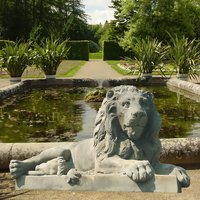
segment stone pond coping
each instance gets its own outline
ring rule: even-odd
[[[13,95],[21,92],[25,90],[26,90],[28,85],[24,82],[21,82],[11,85],[1,88],[0,89],[0,100],[2,100],[7,98]]]
[[[60,86],[60,87],[64,86],[69,87],[112,87],[122,85],[136,85],[136,86],[140,84],[145,85],[165,85],[167,80],[160,77],[155,77],[150,80],[146,80],[138,81],[139,80],[135,78],[131,78],[111,79],[60,79],[30,79],[24,80],[18,83],[13,84],[0,89],[0,100],[4,99],[13,95],[24,91],[33,88],[54,87]]]
[[[142,85],[146,86],[151,85],[155,86],[156,85],[166,85],[171,89],[177,91],[178,87],[180,93],[189,97],[193,94],[194,94],[195,101],[196,100],[200,101],[200,84],[196,84],[191,82],[183,81],[175,78],[169,79],[164,78],[160,77],[152,77],[151,79],[141,80],[140,81],[136,78],[132,78],[110,79],[95,79],[97,80],[91,79],[45,79],[30,79],[24,80],[18,83],[13,84],[0,89],[0,100],[5,99],[17,93],[19,93],[32,88],[54,87],[58,86],[79,87],[112,87],[122,85],[136,85],[134,86]],[[185,93],[185,92],[185,91],[189,93]],[[184,90],[184,94],[183,93]]]
[[[170,163],[183,166],[185,167],[189,166],[190,167],[199,167],[200,165],[200,138],[181,138],[177,139],[161,139],[162,148],[161,151],[160,161],[163,163]],[[42,151],[48,148],[59,146],[65,146],[72,143],[68,142],[59,142],[57,143],[0,143],[0,171],[7,171],[8,169],[9,163],[11,159],[22,160],[29,158],[38,154]]]
[[[196,84],[191,82],[184,81],[174,78],[167,80],[167,84],[168,88],[179,93],[180,94],[181,94],[187,97],[200,102],[200,84]]]

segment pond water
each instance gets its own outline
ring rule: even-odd
[[[94,128],[94,122],[100,103],[87,103],[83,100],[86,92],[90,88],[77,88],[73,89],[65,88],[56,88],[58,89],[33,90],[22,94],[16,95],[11,98],[7,99],[0,103],[0,142],[47,142],[70,141],[78,141],[92,137],[92,133]],[[162,127],[160,133],[160,138],[196,137],[200,137],[200,103],[196,102],[178,94],[170,91],[165,87],[149,87],[142,89],[151,91],[154,95],[157,109],[161,115],[162,121]]]

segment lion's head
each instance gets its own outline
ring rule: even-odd
[[[96,148],[96,157],[102,159],[109,156],[118,155],[126,159],[146,159],[153,162],[154,159],[158,159],[160,151],[160,142],[158,136],[160,128],[160,117],[154,105],[153,100],[153,95],[148,92],[140,90],[133,86],[119,86],[111,89],[107,93],[98,112],[95,123],[94,138],[94,145]]]

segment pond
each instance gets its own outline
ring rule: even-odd
[[[56,89],[35,89],[31,91],[16,95],[11,98],[7,99],[0,103],[0,142],[48,142],[71,141],[79,141],[83,139],[92,137],[94,126],[95,116],[101,103],[86,103],[84,100],[84,96],[89,88],[58,88]],[[161,138],[197,137],[200,137],[200,103],[196,102],[178,94],[170,91],[165,87],[150,87],[141,89],[150,91],[154,94],[156,107],[161,115],[162,121],[162,125],[160,133]]]

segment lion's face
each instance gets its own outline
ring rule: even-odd
[[[117,117],[118,115],[119,122],[124,133],[126,133],[131,140],[134,141],[140,138],[148,121],[148,112],[150,107],[149,103],[149,99],[147,95],[148,94],[139,94],[136,92],[132,93],[128,92],[126,92],[122,95],[121,95],[116,103],[117,109]]]
[[[101,159],[112,156],[116,154],[123,158],[127,159],[132,158],[138,159],[159,160],[160,144],[158,136],[160,128],[160,116],[155,107],[153,100],[153,94],[145,91],[140,90],[133,86],[128,85],[126,86],[118,86],[113,88],[108,91],[100,108],[97,115],[95,123],[94,136],[94,145],[96,149],[96,158]],[[141,152],[145,152],[145,157],[143,158],[143,153]]]

